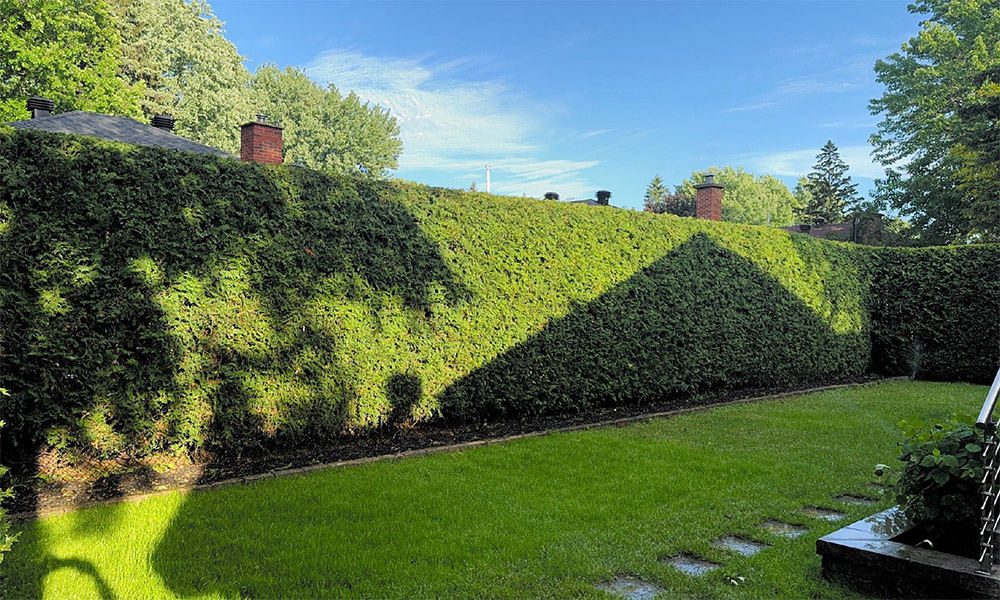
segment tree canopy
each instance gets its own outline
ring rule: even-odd
[[[778,179],[770,175],[756,176],[745,171],[740,167],[713,167],[707,170],[716,174],[715,181],[725,186],[722,207],[722,216],[724,221],[739,223],[779,226],[794,224],[796,211],[800,206],[799,202],[786,185]],[[693,172],[690,179],[686,179],[676,188],[677,193],[691,198],[695,197],[694,185],[704,182],[704,172]]]
[[[886,178],[877,182],[876,200],[892,206],[908,217],[924,243],[951,243],[973,241],[994,241],[1000,239],[1000,217],[996,206],[1000,199],[996,186],[998,158],[995,143],[998,124],[997,105],[1000,88],[996,71],[1000,64],[1000,7],[992,0],[918,0],[908,8],[915,14],[927,15],[920,32],[902,45],[901,51],[875,63],[876,79],[886,87],[884,94],[870,103],[871,112],[883,118],[871,139],[877,160],[888,167]]]
[[[85,110],[130,116],[139,116],[138,101],[142,88],[116,77],[121,59],[121,43],[113,15],[104,0],[80,0],[73,2],[54,0],[0,0],[0,123],[28,118],[29,114],[24,104],[30,96],[43,96],[53,100],[60,111]]]
[[[808,222],[840,223],[846,218],[846,212],[857,207],[861,199],[857,192],[857,184],[852,182],[847,172],[850,167],[841,159],[838,149],[829,139],[817,156],[817,162],[808,176],[806,186],[809,195],[807,203],[800,209],[800,215]]]
[[[401,146],[398,123],[385,111],[362,102],[354,93],[343,98],[335,86],[321,87],[300,70],[290,67],[282,70],[272,63],[259,67],[251,82],[253,104],[260,112],[267,113],[271,121],[284,126],[285,159],[314,169],[335,173],[355,172],[375,176],[385,175],[388,170],[396,168]]]
[[[333,85],[321,87],[299,70],[267,64],[251,74],[234,45],[225,38],[223,24],[203,0],[0,0],[0,123],[27,117],[26,98],[37,95],[54,99],[57,113],[78,109],[150,120],[155,114],[169,114],[176,118],[175,132],[184,137],[234,153],[239,153],[240,126],[263,112],[285,128],[286,160],[331,173],[360,173],[379,177],[396,167],[401,148],[398,125],[388,111],[361,101],[353,92],[344,97]]]
[[[204,0],[111,0],[122,42],[120,77],[127,82],[144,84],[145,92],[141,105],[146,121],[156,114],[170,114],[176,118],[176,133],[190,139],[234,153],[239,153],[239,126],[250,120],[256,112],[251,104],[249,90],[250,75],[234,45],[225,38],[221,23]]]

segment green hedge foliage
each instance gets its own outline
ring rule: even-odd
[[[402,182],[377,183],[327,177],[316,172],[114,144],[80,137],[0,129],[0,387],[10,390],[1,407],[12,432],[3,443],[21,457],[44,446],[102,457],[204,449],[235,452],[262,445],[293,445],[407,421],[528,416],[752,386],[792,384],[861,374],[873,368],[873,355],[895,369],[906,346],[886,342],[904,337],[892,303],[871,294],[898,279],[879,251],[766,229],[618,210],[438,189]],[[977,353],[962,373],[998,363],[995,346],[991,358]],[[983,249],[978,264],[985,270],[997,257],[996,249]],[[986,285],[984,273],[971,270],[966,286]],[[960,263],[968,249],[942,250]],[[929,303],[936,314],[964,308]]]
[[[926,248],[880,248],[873,294],[874,360],[883,372],[932,380],[965,381],[987,384],[993,380],[1000,365],[1000,249],[996,245]]]

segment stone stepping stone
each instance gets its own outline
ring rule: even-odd
[[[811,506],[807,506],[802,508],[799,512],[807,517],[830,521],[838,521],[846,517],[846,514],[834,510]]]
[[[731,535],[725,536],[714,541],[713,545],[717,547],[735,552],[747,557],[752,556],[769,547],[768,544]]]
[[[874,505],[876,501],[867,497],[850,494],[835,496],[834,500],[851,505],[862,506],[867,506]]]
[[[808,528],[804,526],[789,523],[772,519],[770,519],[758,525],[758,526],[776,535],[788,538],[796,538],[808,532]]]
[[[595,588],[608,592],[616,596],[630,600],[651,600],[656,596],[665,592],[665,590],[654,584],[631,576],[622,576],[612,580],[596,584]]]
[[[720,565],[697,557],[685,554],[681,554],[663,559],[662,558],[661,562],[692,576],[699,576],[714,570],[718,569]]]

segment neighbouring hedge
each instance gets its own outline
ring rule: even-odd
[[[884,372],[926,379],[988,383],[994,378],[1000,363],[1000,248],[996,245],[924,248],[880,248],[874,287],[873,326],[874,362]]]
[[[86,138],[0,128],[0,387],[10,390],[1,407],[14,435],[4,437],[5,448],[22,457],[42,446],[100,456],[208,449],[236,452],[260,444],[292,444],[401,421],[524,416],[751,386],[788,384],[861,374],[872,367],[872,339],[886,365],[900,365],[896,314],[870,291],[884,288],[894,272],[877,251],[768,229],[617,210],[437,189],[403,182],[380,183],[327,177],[312,171],[113,144]],[[998,255],[995,248],[980,250],[983,269]],[[990,362],[978,355],[970,373]],[[957,309],[928,303],[929,311]],[[960,261],[965,248],[947,251]]]

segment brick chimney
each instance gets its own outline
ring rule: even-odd
[[[724,185],[714,182],[714,174],[710,172],[705,174],[705,181],[701,184],[693,186],[696,190],[695,213],[696,218],[718,221],[722,221],[722,200]]]
[[[247,162],[254,162],[266,164],[281,164],[283,160],[283,154],[282,127],[266,123],[267,115],[263,114],[257,114],[257,121],[244,124],[241,128],[241,160]]]
[[[47,116],[54,110],[54,102],[49,99],[41,97],[31,97],[27,100],[26,107],[30,111],[32,119]]]

